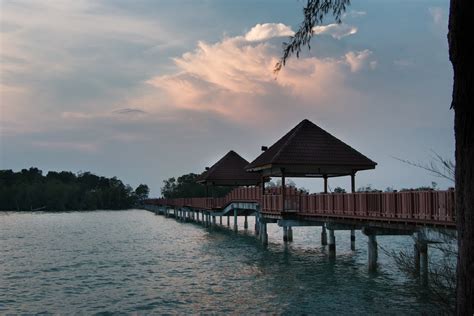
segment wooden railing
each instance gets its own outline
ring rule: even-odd
[[[287,188],[285,192],[285,207],[283,207],[283,199],[280,188],[267,188],[262,198],[260,187],[235,188],[223,198],[188,198],[166,199],[151,199],[147,201],[148,204],[163,205],[178,207],[190,207],[205,210],[221,209],[232,202],[255,202],[261,205],[261,213],[274,214],[280,214],[284,212],[293,212],[298,215],[305,216],[318,216],[386,220],[402,220],[431,223],[433,222],[454,225],[455,221],[455,197],[454,190],[442,191],[379,192],[332,194],[308,194],[291,187]]]

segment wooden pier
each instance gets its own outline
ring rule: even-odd
[[[232,150],[200,175],[197,182],[207,186],[238,186],[224,197],[216,198],[210,197],[163,199],[150,199],[145,202],[145,208],[152,210],[156,213],[174,217],[182,221],[192,220],[202,223],[206,226],[216,226],[216,217],[222,224],[222,216],[227,216],[227,226],[230,226],[230,218],[233,217],[233,229],[238,231],[238,216],[245,216],[244,227],[248,227],[247,216],[255,216],[255,231],[264,245],[268,244],[267,224],[274,223],[283,228],[283,242],[293,242],[293,228],[300,226],[321,226],[321,244],[328,247],[328,253],[333,258],[336,254],[335,230],[350,230],[351,250],[355,249],[355,230],[361,231],[367,236],[368,252],[368,265],[370,272],[377,269],[377,235],[415,235],[415,264],[420,265],[420,257],[423,262],[422,267],[427,263],[427,244],[432,241],[426,238],[426,231],[432,229],[456,229],[455,198],[455,190],[439,191],[369,192],[355,192],[355,178],[357,172],[373,169],[378,165],[368,158],[308,120],[304,120],[269,147],[262,146],[262,153],[250,163]],[[324,194],[309,194],[294,187],[287,187],[284,180],[288,177],[322,178],[324,182]],[[328,178],[350,176],[352,193],[328,193]],[[265,183],[272,177],[281,177],[281,187],[266,188]]]

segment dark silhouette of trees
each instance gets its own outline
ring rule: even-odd
[[[207,188],[203,185],[196,183],[196,179],[198,175],[193,173],[189,173],[181,176],[177,178],[173,177],[163,181],[163,186],[161,189],[161,193],[164,198],[198,197],[204,197],[208,196],[217,197],[223,197],[235,187],[215,186],[210,186]]]
[[[142,201],[148,198],[149,194],[149,187],[145,184],[140,184],[135,190],[135,195],[137,198],[137,200],[141,202]]]
[[[24,169],[19,172],[15,172],[11,170],[0,170],[0,210],[33,211],[44,210],[53,211],[109,209],[124,209],[129,208],[136,204],[138,200],[148,197],[149,190],[147,186],[142,184],[134,191],[129,185],[125,185],[115,177],[111,178],[101,177],[88,172],[76,174],[65,171],[58,172],[50,171],[44,177],[41,170],[33,167],[29,169]]]
[[[474,24],[474,0],[450,0],[450,7],[448,31],[449,57],[454,70],[452,101],[451,107],[454,111],[455,159],[456,212],[458,236],[457,283],[456,310],[458,315],[474,315],[474,171],[473,165],[474,159],[474,38],[470,32]],[[326,15],[332,14],[337,22],[341,21],[342,15],[350,4],[350,0],[308,0],[304,10],[304,19],[294,36],[290,37],[289,42],[284,43],[282,58],[275,66],[275,72],[279,71],[294,53],[298,57],[303,46],[310,46],[314,26],[321,22]]]

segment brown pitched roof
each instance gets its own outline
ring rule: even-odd
[[[254,185],[260,182],[261,178],[258,174],[246,172],[244,168],[249,162],[243,158],[233,150],[231,150],[222,158],[211,167],[200,175],[196,180],[196,182],[206,184],[230,186],[237,185]]]
[[[349,174],[354,171],[369,169],[375,169],[376,163],[343,142],[322,129],[310,121],[305,119],[296,126],[259,156],[255,160],[244,168],[248,171],[256,171],[268,169],[274,169],[285,168],[285,170],[293,169],[293,173],[303,175],[306,173],[315,173],[321,175],[325,174],[331,176]]]

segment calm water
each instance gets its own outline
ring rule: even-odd
[[[383,252],[379,253],[381,267],[379,273],[368,275],[366,264],[366,237],[357,234],[356,252],[350,251],[349,232],[337,232],[337,257],[335,261],[329,261],[325,248],[320,246],[320,229],[315,227],[294,228],[294,241],[289,247],[283,244],[281,230],[274,224],[268,225],[269,245],[267,249],[262,248],[253,234],[253,230],[234,232],[221,229],[211,231],[196,224],[180,223],[140,209],[116,212],[99,211],[82,213],[0,213],[0,313],[112,313],[116,312],[161,313],[304,314],[334,315],[339,314],[363,315],[370,314],[418,314],[434,310],[423,299],[424,292],[418,282],[404,277]],[[411,239],[404,237],[385,237],[378,240],[381,246],[394,250],[412,246]]]

